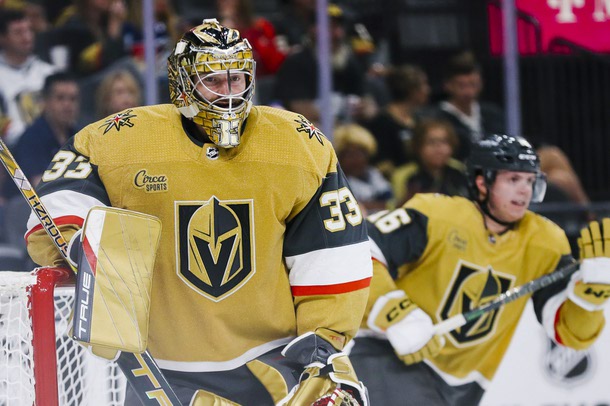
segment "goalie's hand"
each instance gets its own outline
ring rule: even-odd
[[[586,310],[591,311],[602,310],[610,295],[610,218],[605,218],[601,221],[594,221],[582,229],[578,241],[581,263],[580,270],[574,274],[569,284],[568,293],[570,300]]]
[[[413,364],[421,361],[425,358],[432,358],[440,352],[445,343],[444,337],[434,335],[434,326],[431,318],[406,296],[405,292],[401,290],[396,290],[378,298],[369,315],[367,322],[370,329],[383,334],[387,337],[398,357],[407,365]]]
[[[327,405],[342,406],[369,406],[368,395],[365,386],[358,380],[348,356],[344,353],[338,351],[327,341],[316,333],[310,332],[298,337],[288,344],[282,353],[286,358],[305,365],[298,384],[291,390],[287,397],[279,402],[277,406],[322,406]],[[324,336],[329,330],[319,328]]]

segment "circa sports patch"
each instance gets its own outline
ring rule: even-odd
[[[152,173],[145,169],[140,169],[135,175],[133,179],[133,184],[135,188],[143,190],[148,193],[168,192],[168,177],[164,174]]]
[[[103,134],[105,134],[113,128],[119,131],[123,126],[132,127],[135,125],[131,121],[131,119],[137,117],[135,114],[130,113],[134,110],[130,109],[123,112],[118,113],[106,119],[103,123],[99,128],[105,127]]]

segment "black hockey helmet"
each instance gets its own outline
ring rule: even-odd
[[[488,188],[493,184],[498,170],[503,170],[535,173],[537,177],[533,188],[532,202],[537,203],[543,200],[546,189],[546,178],[540,171],[540,160],[535,150],[527,140],[520,136],[513,136],[497,134],[493,134],[476,143],[472,147],[471,152],[466,162],[468,184],[471,197],[474,201],[479,201],[479,192],[475,180],[478,175],[483,175]]]

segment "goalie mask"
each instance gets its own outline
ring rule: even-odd
[[[216,19],[205,19],[203,23],[187,32],[177,44],[168,58],[168,73],[171,101],[183,115],[203,127],[212,142],[221,147],[230,148],[240,144],[241,128],[251,109],[254,86],[255,65],[252,49],[247,40],[242,38],[237,30],[221,26]]]
[[[543,200],[546,190],[546,177],[540,170],[540,161],[536,152],[529,142],[520,136],[492,135],[472,145],[472,150],[466,162],[468,183],[471,198],[480,203],[483,210],[489,215],[486,198],[480,202],[479,193],[475,180],[478,175],[482,175],[489,191],[499,170],[535,173],[536,179],[533,186],[531,203],[538,203]],[[492,216],[495,221],[505,224],[501,221]]]

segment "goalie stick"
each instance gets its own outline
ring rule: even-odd
[[[152,357],[149,352],[145,351],[141,354],[122,352],[118,358],[117,362],[129,383],[137,394],[143,405],[181,406],[181,403]],[[0,159],[5,168],[47,233],[50,237],[72,271],[76,274],[78,269],[68,260],[68,245],[54,221],[45,208],[36,192],[19,166],[3,140],[0,137]],[[153,390],[146,390],[152,384],[154,388]],[[51,398],[46,400],[48,402],[52,402]],[[54,403],[57,404],[57,398]]]
[[[459,314],[437,323],[434,327],[434,331],[436,335],[443,335],[465,325],[465,324],[478,318],[484,314],[516,300],[530,293],[537,291],[558,281],[569,277],[578,270],[580,262],[576,261],[550,273],[542,276],[515,288],[510,289],[499,295],[489,303],[479,306],[469,311]]]

